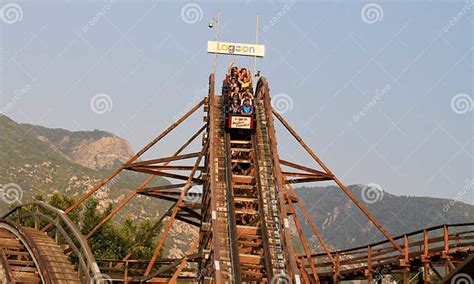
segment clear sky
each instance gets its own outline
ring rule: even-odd
[[[255,39],[255,16],[260,13],[260,42],[266,46],[266,57],[258,60],[258,70],[268,78],[275,105],[321,158],[345,184],[376,183],[389,193],[454,198],[470,203],[474,202],[473,169],[473,3],[462,1],[382,1],[370,2],[348,1],[204,1],[37,1],[24,2],[2,1],[0,22],[1,72],[1,111],[16,121],[72,130],[87,130],[98,129],[110,131],[130,141],[135,151],[151,139],[206,92],[208,77],[213,68],[213,56],[206,53],[206,42],[214,38],[215,29],[208,29],[208,21],[220,10],[221,40],[252,43]],[[284,158],[311,165],[310,160],[282,130],[278,128],[280,155]],[[168,153],[175,149],[178,142],[191,134],[191,130],[201,125],[199,115],[152,154]],[[231,57],[220,56],[217,77],[221,80]],[[105,108],[91,107],[92,98],[105,98]],[[238,64],[253,66],[253,59],[235,58]]]

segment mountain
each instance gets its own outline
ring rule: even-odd
[[[133,155],[130,149],[128,142],[107,132],[97,131],[90,131],[72,132],[60,129],[50,129],[43,127],[19,124],[4,115],[0,115],[0,186],[14,185],[20,188],[21,202],[27,202],[37,194],[50,195],[57,192],[78,197],[109,175],[111,171],[105,166],[119,163]],[[95,195],[104,207],[109,203],[116,203],[123,199],[129,192],[145,179],[144,175],[132,172],[124,171],[111,181],[106,191],[100,191]],[[147,208],[154,208],[155,201],[139,195],[138,199],[144,201],[139,203],[135,200],[130,204],[128,213],[134,218],[157,216],[159,212],[155,211],[149,211],[150,214],[144,214]],[[103,155],[114,157],[108,159],[108,163],[88,162],[96,160]],[[6,213],[10,204],[6,203],[0,203],[0,214]],[[157,178],[154,184],[160,184],[169,183],[165,179]],[[118,155],[112,155],[116,148],[120,150]],[[110,145],[111,141],[116,141],[116,146]],[[156,208],[160,209],[164,205],[160,204]],[[95,149],[100,145],[104,147],[100,149]],[[82,144],[84,149],[80,149]]]
[[[14,201],[18,199],[24,204],[37,195],[50,196],[54,193],[58,193],[78,197],[82,195],[110,174],[116,166],[121,164],[134,155],[128,142],[113,134],[100,130],[71,132],[63,129],[52,129],[40,126],[18,123],[3,115],[0,115],[0,188],[4,191],[10,188],[16,196],[10,200],[0,191],[0,201],[6,201],[0,203],[0,216],[6,213],[13,204],[8,201]],[[147,176],[136,172],[124,171],[113,179],[104,187],[93,195],[99,202],[99,209],[104,210],[109,204],[116,205],[144,180]],[[155,220],[162,215],[172,203],[144,196],[137,196],[128,203],[112,221],[121,222],[123,216],[138,220],[148,219]],[[168,257],[175,257],[183,255],[190,243],[188,239],[198,235],[197,229],[180,221],[176,221],[179,225],[173,227],[170,232],[171,240],[165,244],[169,249]],[[170,183],[165,178],[157,177],[148,185],[153,186]]]
[[[21,188],[22,202],[26,202],[39,193],[50,195],[54,192],[75,196],[79,196],[110,174],[112,166],[121,163],[133,155],[129,143],[125,140],[110,133],[98,130],[73,132],[61,129],[53,129],[25,124],[19,124],[5,116],[0,115],[0,187],[15,183]],[[387,230],[393,236],[439,224],[465,222],[472,222],[474,215],[474,206],[451,200],[426,197],[398,196],[385,192],[379,192],[374,203],[363,197],[365,186],[353,185],[348,188],[369,210]],[[333,248],[346,248],[365,244],[384,239],[378,231],[337,186],[326,187],[304,187],[296,188],[297,194],[328,244]],[[125,171],[110,182],[110,187],[95,194],[103,209],[109,203],[117,204],[146,177],[142,174]],[[138,196],[122,210],[122,216],[130,216],[135,219],[150,218],[154,219],[162,214],[170,202]],[[195,228],[178,221],[178,225],[171,230],[172,241],[166,245],[170,248],[169,256],[180,256],[199,231]],[[313,234],[303,216],[299,214],[304,233],[309,239]],[[0,201],[0,214],[5,213],[11,205]],[[170,182],[161,178],[157,178],[155,184],[164,184]],[[319,250],[316,240],[312,236],[313,250]]]
[[[50,145],[50,147],[68,159],[82,166],[94,169],[104,169],[113,168],[125,162],[134,155],[130,145],[127,141],[111,133],[97,130],[91,131],[79,131],[73,132],[63,129],[52,129],[40,126],[25,124],[21,124],[36,134],[37,138]]]
[[[454,202],[453,200],[427,197],[398,196],[382,191],[372,191],[375,195],[368,194],[367,186],[361,185],[353,185],[348,188],[356,197],[374,216],[392,236],[396,236],[436,225],[469,222],[474,221],[474,206],[460,202]],[[363,245],[385,239],[379,231],[346,195],[338,186],[328,186],[326,187],[301,187],[295,189],[307,212],[320,231],[324,238],[330,245],[341,249]],[[305,222],[302,226],[306,237],[313,235],[309,224]],[[301,222],[306,219],[300,217]]]

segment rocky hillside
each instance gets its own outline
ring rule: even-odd
[[[376,218],[392,236],[397,236],[402,234],[437,225],[468,222],[474,222],[474,206],[464,203],[446,199],[409,196],[397,196],[381,190],[377,195],[369,196],[363,191],[364,185],[353,185],[348,188],[357,198]],[[384,239],[377,229],[348,198],[340,188],[335,186],[326,187],[302,187],[296,189],[298,195],[308,213],[321,231],[325,239],[332,247],[347,248],[366,244]],[[312,235],[310,225],[305,223],[302,228],[308,237]],[[474,187],[467,185],[466,189],[472,191]]]
[[[0,185],[15,185],[21,189],[19,192],[22,202],[26,202],[37,194],[50,195],[55,192],[64,193],[68,195],[79,196],[110,174],[110,169],[92,169],[100,164],[95,162],[91,168],[76,162],[74,157],[81,156],[81,161],[92,161],[104,153],[112,153],[114,149],[127,148],[128,154],[124,151],[114,157],[120,157],[120,159],[109,159],[110,164],[119,163],[121,159],[129,158],[132,154],[128,142],[108,133],[99,131],[83,132],[76,133],[63,130],[32,126],[19,124],[5,116],[0,115]],[[105,191],[98,192],[96,196],[104,205],[109,202],[116,203],[123,199],[128,192],[144,180],[145,176],[130,172],[124,172],[111,181]],[[139,197],[145,201],[132,203],[129,212],[133,218],[139,218],[144,216],[145,209],[154,203],[144,197]],[[80,150],[76,148],[80,145],[101,143],[105,139],[112,139],[118,141],[118,145],[109,149],[105,148],[96,152],[92,151],[93,147],[86,145],[87,150]],[[0,205],[0,213],[4,213],[10,204],[3,202]],[[166,180],[158,178],[156,184],[166,183]],[[86,157],[88,154],[80,155],[76,153],[90,153],[90,157]],[[155,212],[151,215],[156,216],[159,212]]]
[[[0,188],[4,191],[10,188],[13,195],[6,196],[0,191],[0,215],[5,214],[17,198],[24,203],[30,201],[35,195],[51,196],[54,192],[78,197],[110,174],[113,167],[124,162],[134,155],[128,142],[110,133],[98,130],[73,132],[61,129],[53,129],[25,124],[19,124],[5,116],[0,115]],[[108,183],[106,187],[95,193],[94,197],[99,201],[99,209],[105,209],[109,203],[116,204],[122,200],[139,184],[145,179],[145,175],[133,172],[124,171]],[[163,214],[172,203],[143,196],[136,196],[113,221],[120,221],[126,216],[135,219],[149,219],[154,220]],[[181,255],[187,248],[191,236],[196,236],[198,232],[196,228],[178,221],[179,226],[174,226],[170,233],[173,241],[168,242],[169,256]],[[168,184],[167,180],[157,177],[150,185]]]
[[[62,129],[52,129],[40,126],[24,124],[22,126],[26,127],[36,134],[38,139],[48,144],[53,149],[71,161],[80,165],[93,169],[103,169],[112,168],[128,160],[134,154],[128,141],[118,137],[111,133],[97,130],[91,131],[79,131],[73,132]]]
[[[79,196],[110,173],[110,167],[127,159],[133,154],[127,141],[109,133],[97,130],[93,131],[70,132],[66,130],[19,124],[0,114],[0,188],[11,184],[18,185],[21,189],[21,201],[26,202],[39,192],[48,195],[57,192]],[[362,198],[362,186],[355,185],[348,187],[385,227],[393,236],[427,227],[445,223],[470,222],[474,219],[474,206],[450,200],[425,197],[397,196],[385,192],[378,196],[377,202],[365,202]],[[348,199],[340,189],[333,186],[327,187],[307,187],[297,188],[297,193],[328,244],[333,248],[345,248],[372,242],[382,239],[380,234]],[[108,202],[116,203],[123,199],[145,176],[136,173],[126,172],[113,180],[107,190],[98,192],[95,196],[104,208]],[[125,207],[124,214],[136,219],[141,218],[153,218],[163,213],[169,202],[143,197],[138,197]],[[179,222],[179,226],[173,226],[171,233],[173,241],[167,244],[170,256],[182,255],[190,241],[197,235],[198,229]],[[0,202],[0,214],[6,212],[10,204],[6,202]],[[303,223],[303,229],[308,238],[312,236],[309,224]],[[157,179],[156,184],[168,183],[163,179]],[[300,221],[305,219],[300,215]],[[472,191],[472,185],[468,190]]]

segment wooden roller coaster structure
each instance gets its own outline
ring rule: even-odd
[[[255,130],[250,132],[226,132],[224,96],[215,95],[215,77],[212,73],[209,78],[209,94],[110,175],[81,197],[64,212],[38,201],[16,207],[0,220],[0,279],[15,283],[101,283],[105,282],[204,283],[335,283],[345,280],[358,280],[379,281],[385,275],[398,275],[403,283],[410,283],[414,274],[426,284],[434,278],[452,280],[454,272],[469,275],[474,247],[474,223],[440,225],[393,238],[364,206],[329,169],[282,116],[272,108],[270,92],[266,79],[262,76],[257,84],[255,94]],[[334,181],[348,197],[385,237],[383,241],[352,249],[330,250],[293,187],[297,183]],[[161,227],[160,232],[150,231],[148,237],[159,237],[153,255],[149,260],[133,259],[133,248],[123,260],[95,260],[87,241],[135,197],[141,195],[168,201],[172,204],[157,221],[155,228]],[[86,235],[82,235],[67,215],[98,191],[105,188],[118,174],[126,170],[143,173],[149,176],[134,189],[102,220]],[[204,109],[204,124],[173,155],[149,160],[139,160],[141,156],[152,148],[200,108]],[[280,122],[319,166],[320,170],[279,158],[275,128],[275,121]],[[194,240],[190,240],[188,252],[180,258],[159,258],[170,235],[170,231],[177,220],[197,227],[200,235]],[[323,250],[318,255],[303,233],[302,222],[306,222]],[[178,181],[167,185],[150,186],[156,176]],[[202,137],[201,150],[194,152],[185,152],[198,137]],[[295,242],[300,242],[302,253],[297,252]],[[197,186],[203,187],[199,192],[191,189]],[[291,233],[290,228],[296,229],[297,234]]]

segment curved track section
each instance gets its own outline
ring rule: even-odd
[[[55,243],[55,241],[45,233],[33,228],[19,226],[3,219],[0,223],[0,253],[3,273],[0,274],[9,283],[80,283],[78,274],[61,247]]]

